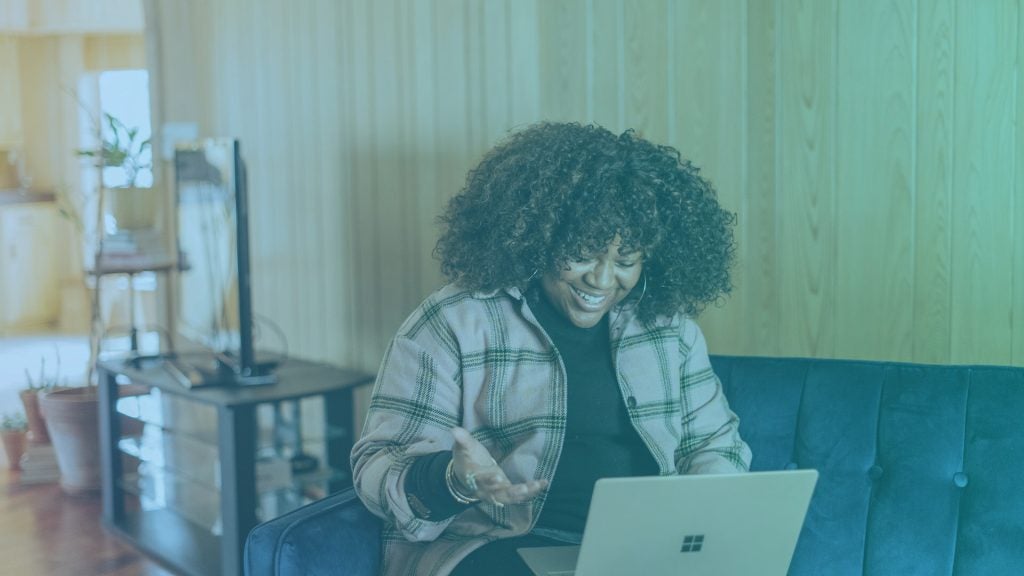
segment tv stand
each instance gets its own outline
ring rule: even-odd
[[[254,525],[352,484],[349,457],[356,431],[353,415],[353,389],[372,382],[373,375],[293,358],[275,369],[278,386],[232,386],[230,380],[189,388],[176,381],[164,367],[168,358],[145,360],[104,360],[99,363],[100,426],[104,524],[150,555],[172,566],[176,572],[198,576],[242,576],[244,539]],[[261,435],[259,422],[268,423],[267,417],[312,398],[321,398],[322,416],[315,410],[288,423],[295,430],[311,429],[305,440],[308,453],[301,450],[302,436],[294,438],[286,434]],[[184,367],[216,367],[211,352],[199,354],[180,353],[168,359]],[[156,496],[153,486],[172,487]],[[305,454],[315,454],[315,463]]]

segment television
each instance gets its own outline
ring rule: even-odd
[[[262,384],[274,382],[273,369],[276,361],[258,361],[254,344],[254,320],[251,293],[251,277],[248,235],[248,207],[246,173],[238,139],[214,138],[177,145],[174,153],[177,234],[180,268],[177,299],[177,330],[179,337],[212,351],[217,361],[220,380],[230,379],[239,384]]]

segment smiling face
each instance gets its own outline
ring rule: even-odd
[[[619,253],[621,239],[617,236],[603,253],[590,255],[578,261],[570,262],[566,268],[556,273],[546,273],[541,280],[541,286],[550,303],[575,326],[583,328],[593,327],[616,305],[624,299],[636,285],[641,275],[643,263],[640,252]]]

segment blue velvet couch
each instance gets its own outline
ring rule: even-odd
[[[820,477],[790,569],[791,575],[1024,575],[1024,368],[948,366],[852,361],[719,356],[711,358],[733,408],[741,418],[741,433],[753,449],[753,470],[815,468]],[[288,575],[373,575],[379,566],[378,523],[349,489],[254,528],[247,541],[244,561],[248,576]]]

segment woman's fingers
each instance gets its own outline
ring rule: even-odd
[[[488,464],[485,466],[472,468],[469,473],[472,474],[477,490],[493,492],[507,488],[511,483],[501,468],[495,464]]]
[[[466,494],[482,500],[493,500],[493,494],[507,487],[510,483],[504,473],[486,448],[467,431],[459,426],[451,429],[455,441],[452,449],[453,457],[453,470],[461,488],[466,489]]]
[[[536,498],[547,485],[547,481],[538,481],[534,480],[525,483],[515,484],[511,484],[496,492],[493,496],[492,500],[502,504],[518,504],[528,502]]]
[[[453,468],[464,488],[469,488],[472,496],[499,505],[525,503],[536,497],[549,485],[545,480],[533,480],[523,483],[513,484],[485,447],[467,431],[460,427],[453,427],[452,432],[455,442],[453,448]]]

